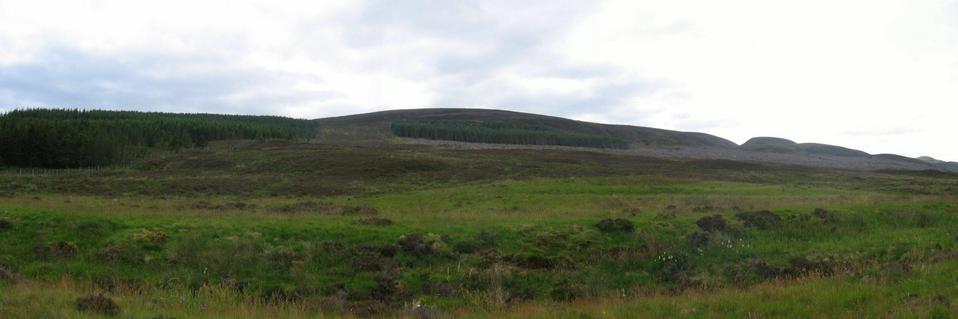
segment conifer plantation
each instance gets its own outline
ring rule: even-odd
[[[422,138],[437,140],[449,140],[453,141],[504,144],[549,145],[623,149],[628,147],[628,142],[621,138],[605,135],[563,131],[546,125],[536,124],[529,124],[512,121],[448,121],[410,121],[394,122],[391,127],[394,134],[401,137]]]
[[[235,139],[309,139],[314,133],[314,125],[311,121],[272,116],[253,116],[206,114],[185,114],[120,111],[51,109],[28,109],[11,111],[0,117],[0,165],[26,167],[61,168],[91,167],[122,163],[139,157],[151,150],[178,150],[183,148],[205,146],[209,141]]]

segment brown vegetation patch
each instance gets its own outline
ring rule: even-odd
[[[642,212],[643,211],[639,208],[631,207],[630,208],[626,208],[622,210],[622,214],[628,216],[635,217],[641,214]]]
[[[372,217],[367,218],[363,218],[356,221],[359,225],[376,226],[389,226],[395,223],[391,220],[386,218]]]
[[[729,226],[722,215],[713,215],[704,217],[696,221],[697,226],[704,231],[709,232],[720,232],[729,230]]]
[[[231,202],[220,204],[214,204],[208,201],[204,200],[200,200],[191,204],[191,208],[195,209],[214,210],[252,210],[258,207],[254,204],[251,204],[243,202]]]
[[[836,220],[836,216],[831,212],[825,209],[821,208],[815,208],[813,212],[813,215],[818,218],[825,221],[831,222]]]
[[[419,233],[411,233],[401,237],[397,242],[397,244],[403,252],[418,254],[434,254],[439,252],[444,245],[437,236],[432,234],[426,235]]]
[[[810,259],[806,257],[794,257],[789,260],[790,266],[783,271],[783,275],[791,277],[801,277],[813,274],[819,275],[825,277],[833,275],[837,264],[834,260],[827,258],[816,260]]]
[[[503,260],[514,264],[518,267],[526,269],[553,269],[565,267],[570,265],[573,263],[568,258],[560,257],[555,257],[536,255],[513,255],[509,256],[505,256]]]
[[[631,233],[635,231],[635,227],[634,223],[626,219],[619,218],[615,219],[605,219],[600,221],[596,226],[600,231],[604,233],[621,232]]]
[[[39,244],[35,245],[33,250],[39,259],[60,258],[66,259],[74,257],[76,254],[78,249],[76,245],[71,242],[60,241],[51,245]]]
[[[96,294],[94,295],[90,295],[78,298],[75,303],[76,309],[81,312],[94,313],[107,316],[116,316],[120,314],[120,307],[111,299],[101,294]]]
[[[0,267],[0,283],[13,284],[17,283],[17,276],[12,272],[2,267]]]
[[[381,317],[385,315],[389,312],[389,306],[382,302],[374,300],[360,300],[351,302],[346,305],[346,311],[357,317],[369,318],[372,317]]]
[[[582,298],[585,294],[585,290],[576,282],[564,278],[556,282],[550,293],[550,297],[555,301],[566,302],[570,302],[576,299]]]
[[[775,267],[760,259],[749,259],[742,263],[731,267],[730,266],[729,279],[732,283],[739,285],[748,285],[775,278],[782,275],[782,269]]]
[[[278,207],[278,211],[288,213],[313,212],[328,213],[338,210],[338,206],[332,203],[326,202],[304,201],[306,202],[298,202],[285,205]]]
[[[686,236],[686,240],[689,245],[693,248],[704,248],[709,242],[711,238],[710,234],[706,232],[696,231]]]
[[[698,213],[707,212],[712,212],[717,210],[719,209],[715,207],[710,205],[703,205],[701,206],[697,206],[692,208],[692,212]]]
[[[374,215],[378,214],[378,210],[376,208],[366,205],[361,205],[359,206],[347,206],[341,207],[340,212],[343,216],[364,215]]]
[[[746,227],[753,227],[763,229],[767,229],[767,228],[780,225],[782,220],[779,216],[767,210],[761,210],[762,211],[736,213],[735,217],[743,222]]]
[[[431,306],[417,303],[404,311],[404,315],[410,318],[421,319],[441,319],[445,317],[441,311]]]

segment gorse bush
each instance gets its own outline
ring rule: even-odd
[[[404,121],[392,123],[391,128],[395,135],[405,137],[485,143],[506,144],[549,145],[590,147],[601,148],[628,148],[628,141],[614,136],[586,133],[564,131],[549,126],[501,121],[487,121],[483,122],[467,121]]]
[[[151,113],[128,111],[118,111],[47,109],[13,110],[0,116],[0,161],[0,165],[55,168],[100,166],[120,163],[142,156],[151,149],[172,150],[206,145],[210,141],[229,139],[279,139],[310,138],[315,132],[314,124],[310,121],[271,116],[255,116],[196,114]]]

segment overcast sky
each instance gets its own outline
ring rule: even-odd
[[[0,111],[18,107],[68,107],[279,115],[313,118],[399,108],[442,107],[477,107],[516,110],[601,122],[707,132],[741,143],[754,136],[779,136],[802,142],[823,142],[861,149],[870,152],[958,159],[958,0],[814,0],[792,1],[747,0],[577,1],[210,1],[86,1],[0,0]]]

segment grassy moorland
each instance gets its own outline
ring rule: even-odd
[[[0,171],[0,318],[96,318],[111,314],[122,318],[413,317],[617,318],[622,317],[955,317],[957,235],[958,223],[958,175],[929,172],[859,172],[722,161],[677,161],[579,151],[493,150],[456,150],[418,145],[330,145],[282,141],[213,142],[208,147],[149,155],[124,165],[103,169],[35,170],[10,168]]]

